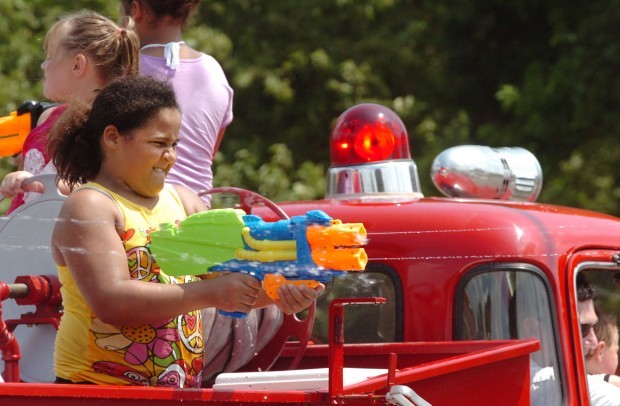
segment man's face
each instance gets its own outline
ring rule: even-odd
[[[611,374],[615,374],[616,370],[618,366],[618,361],[619,339],[618,330],[615,326],[612,333],[612,337],[609,343],[606,343],[607,345],[602,355],[602,360],[603,366],[605,373]]]
[[[590,327],[598,321],[595,311],[593,302],[591,299],[583,302],[578,302],[577,306],[579,318],[579,322],[583,330],[585,326],[590,326],[586,334],[582,336],[582,343],[584,354],[586,354],[597,346],[598,342],[594,330]]]

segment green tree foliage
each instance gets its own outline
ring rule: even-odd
[[[307,0],[205,0],[187,32],[186,42],[215,56],[221,63],[235,91],[235,119],[227,131],[215,164],[216,184],[246,187],[278,200],[321,198],[325,185],[325,169],[329,164],[329,133],[334,120],[348,107],[361,102],[377,102],[394,109],[401,117],[409,130],[412,154],[418,166],[424,194],[437,195],[428,175],[432,157],[447,147],[462,144],[526,147],[538,157],[545,172],[545,185],[540,200],[620,214],[618,178],[618,115],[620,47],[620,1],[559,2],[479,0]],[[15,0],[0,4],[0,102],[7,114],[26,98],[40,98],[41,42],[47,28],[59,14],[71,10],[68,5],[46,0]],[[118,18],[118,2],[81,1],[71,7],[90,8]],[[12,166],[5,158],[0,169]]]
[[[444,111],[431,108],[430,102],[441,80],[438,68],[441,59],[434,46],[423,40],[429,28],[421,9],[409,1],[376,0],[372,1],[338,1],[328,0],[301,2],[257,2],[233,1],[208,1],[197,19],[228,37],[229,41],[217,40],[221,44],[231,44],[232,48],[219,49],[224,52],[217,56],[231,76],[235,89],[235,115],[241,118],[228,130],[222,151],[248,150],[262,161],[266,159],[266,148],[274,143],[284,143],[293,151],[295,162],[318,162],[328,166],[330,128],[338,116],[350,106],[363,102],[381,103],[395,110],[404,120],[412,136],[412,150],[420,168],[428,168],[433,156],[446,146],[467,141],[468,134],[468,116],[461,110],[447,118]],[[427,175],[422,180],[432,195],[430,180]]]

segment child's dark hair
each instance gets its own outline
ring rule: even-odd
[[[144,126],[162,110],[169,108],[180,110],[172,87],[168,84],[149,77],[139,75],[123,77],[112,82],[100,91],[93,102],[92,107],[80,101],[73,101],[51,129],[48,141],[48,150],[60,178],[68,183],[72,190],[76,185],[95,179],[99,172],[104,158],[100,141],[105,128],[114,125],[122,136],[131,138],[133,131]]]
[[[583,302],[588,300],[592,300],[596,299],[597,295],[596,291],[592,285],[588,281],[584,273],[582,272],[577,274],[577,298],[579,302]]]
[[[175,20],[180,20],[185,25],[189,17],[197,8],[202,0],[122,0],[122,5],[127,15],[132,2],[133,1],[139,1],[143,6],[148,7],[151,12],[156,18],[160,18],[168,16],[172,17]]]

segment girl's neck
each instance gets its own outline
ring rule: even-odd
[[[171,42],[178,42],[182,41],[182,31],[180,26],[174,25],[166,25],[160,24],[145,32],[140,33],[141,46],[153,44],[165,44]]]
[[[117,178],[111,178],[102,173],[100,173],[93,181],[97,183],[111,191],[121,196],[135,204],[139,205],[151,210],[156,206],[159,200],[159,196],[148,197],[139,194],[132,189],[128,184]]]
[[[104,86],[100,84],[94,84],[93,82],[92,86],[86,86],[82,89],[81,89],[79,93],[78,98],[89,104],[91,104],[95,98],[97,94],[97,92]]]
[[[87,58],[87,67],[84,73],[75,79],[72,86],[72,93],[70,94],[71,98],[76,98],[86,103],[91,104],[97,95],[99,90],[105,86],[105,82],[99,77],[98,69],[90,58]]]

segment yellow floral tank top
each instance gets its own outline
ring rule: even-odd
[[[104,323],[95,316],[79,291],[66,266],[58,266],[64,310],[55,344],[55,372],[58,377],[76,382],[84,381],[101,384],[185,387],[200,387],[203,364],[202,357],[204,349],[201,314],[199,310],[153,324],[138,326],[115,326]],[[160,270],[149,251],[150,240],[149,233],[157,229],[162,222],[172,223],[184,219],[186,215],[180,199],[173,187],[167,185],[160,195],[159,203],[151,210],[135,204],[95,183],[89,183],[82,187],[96,189],[113,199],[124,216],[124,228],[121,237],[126,251],[131,278],[147,283],[179,284],[193,282],[195,277],[170,277]]]

